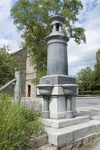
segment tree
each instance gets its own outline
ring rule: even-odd
[[[85,69],[81,69],[79,72],[79,74],[78,72],[76,78],[77,76],[77,82],[79,86],[79,89],[84,91],[89,90],[91,90],[94,82],[94,73],[90,67],[86,67]]]
[[[94,71],[95,81],[95,89],[98,90],[100,89],[100,49],[98,49],[98,51],[96,53],[96,63],[94,67]]]
[[[19,30],[24,30],[24,34],[21,36],[25,39],[24,48],[25,49],[27,49],[33,56],[33,63],[37,64],[36,65],[37,77],[39,77],[44,74],[45,74],[46,70],[46,65],[45,65],[47,60],[46,58],[47,54],[46,49],[44,38],[50,33],[50,30],[49,19],[51,15],[59,14],[66,18],[64,28],[64,33],[70,38],[74,38],[75,42],[79,44],[83,41],[84,43],[86,42],[86,38],[84,33],[84,29],[81,27],[75,27],[74,23],[77,21],[78,21],[78,15],[80,10],[82,10],[83,6],[80,0],[18,0],[12,8],[11,11],[11,15],[13,16],[14,20],[14,22]]]
[[[10,80],[13,79],[14,75],[14,68],[18,66],[16,66],[16,61],[13,55],[9,54],[6,50],[6,49],[5,45],[4,47],[0,48],[0,87],[6,83]]]
[[[93,70],[89,67],[84,68],[86,69],[82,69],[78,72],[76,78],[77,76],[77,82],[79,85],[80,90],[86,90],[84,91],[88,90],[97,91],[99,92],[100,88],[100,49],[98,49],[98,51],[96,53],[96,62],[94,66],[94,70],[92,71]]]

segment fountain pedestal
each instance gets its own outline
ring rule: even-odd
[[[78,86],[76,83],[76,79],[73,77],[68,76],[67,45],[67,43],[69,39],[64,35],[62,27],[63,27],[64,19],[62,16],[57,15],[50,18],[50,21],[52,29],[52,33],[48,36],[45,39],[47,43],[47,75],[43,77],[40,79],[40,83],[37,87],[38,91],[38,95],[42,96],[44,101],[42,113],[42,122],[43,122],[45,126],[44,128],[48,135],[48,142],[55,145],[58,149],[61,149],[61,147],[65,146],[65,147],[71,144],[75,145],[75,142],[86,137],[95,134],[99,134],[100,130],[100,121],[90,121],[88,116],[79,116],[79,118],[76,114],[76,96],[78,93]]]
[[[41,84],[36,87],[39,89],[40,93],[39,95],[42,95],[44,100],[44,102],[43,113],[41,114],[45,114],[41,116],[44,118],[52,118],[59,119],[64,118],[68,117],[66,118],[71,118],[75,117],[76,113],[76,100],[75,96],[77,93],[78,85],[74,84],[56,84],[52,85],[48,84],[44,85],[46,84]]]
[[[66,118],[66,116],[67,108],[66,110],[67,106],[66,99],[64,94],[63,87],[61,85],[57,84],[55,85],[54,85],[50,99],[50,105],[49,103],[50,107],[49,105],[50,109],[50,118],[61,119],[62,118]]]

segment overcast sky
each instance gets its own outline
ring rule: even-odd
[[[83,4],[84,8],[80,13],[79,18],[79,22],[76,23],[77,26],[81,26],[82,27],[86,30],[85,35],[86,33],[87,43],[85,44],[77,45],[71,38],[69,42],[68,43],[68,55],[69,71],[69,75],[76,75],[77,72],[83,68],[85,68],[88,66],[92,68],[93,68],[96,60],[95,59],[96,52],[100,46],[100,0],[81,0]],[[9,48],[13,51],[11,52],[16,51],[20,49],[22,39],[20,37],[20,33],[18,33],[16,27],[13,23],[13,19],[10,16],[10,10],[12,6],[16,0],[0,0],[0,46],[1,48],[4,44],[9,46]]]

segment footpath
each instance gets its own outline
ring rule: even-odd
[[[77,108],[77,111],[80,115],[85,116],[87,115],[91,118],[89,119],[100,120],[100,105],[93,105],[95,106],[90,106]],[[76,150],[100,150],[100,138],[99,138],[95,140],[94,140],[91,142],[90,142],[87,144],[79,148],[75,149]]]

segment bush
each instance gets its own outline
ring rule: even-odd
[[[96,90],[92,92],[94,93],[92,94],[96,95],[100,95],[100,91],[98,90]]]
[[[30,109],[24,108],[26,107],[21,106],[17,103],[13,103],[7,95],[1,95],[0,98],[0,150],[20,150],[24,147],[30,146],[29,140],[30,138],[30,136],[35,136],[41,134],[42,130],[42,126],[39,120],[38,116],[36,112]]]
[[[79,91],[79,95],[100,95],[100,91],[98,90],[93,91],[89,90],[85,91]]]

